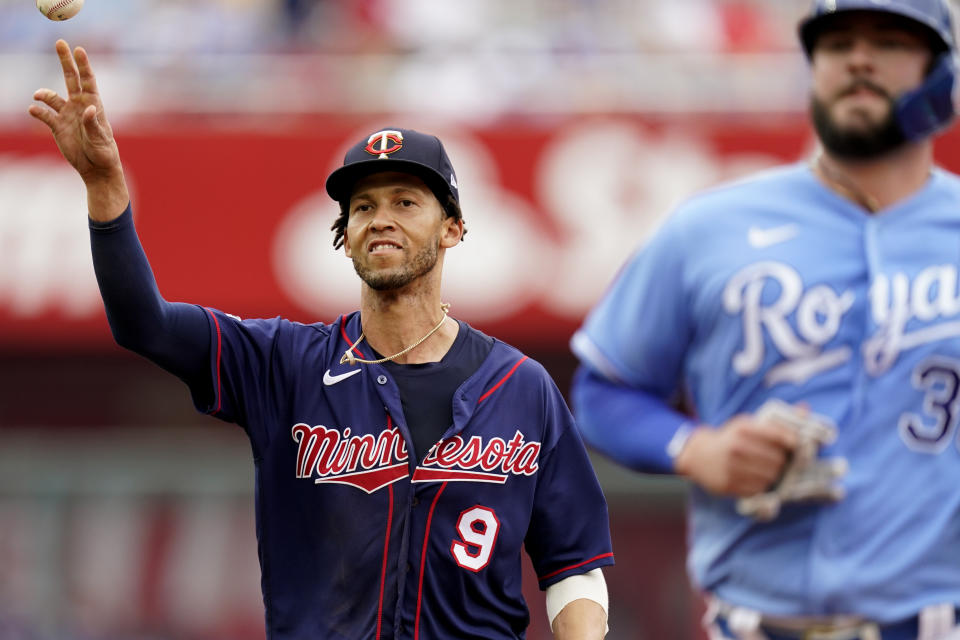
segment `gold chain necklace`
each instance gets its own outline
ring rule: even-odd
[[[858,187],[842,174],[826,165],[821,154],[817,156],[811,164],[813,171],[824,180],[836,191],[856,202],[872,213],[876,213],[880,208],[879,202],[875,198]]]
[[[450,307],[450,303],[441,303],[441,308],[443,316],[437,325],[426,334],[414,343],[397,353],[387,357],[376,360],[369,360],[356,357],[352,353],[356,347],[364,339],[364,334],[362,330],[359,338],[345,352],[340,361],[340,364],[349,363],[351,366],[357,363],[372,364],[380,364],[394,359],[404,355],[424,342],[440,328],[448,316],[448,312]]]

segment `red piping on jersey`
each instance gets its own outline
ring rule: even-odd
[[[383,604],[388,555],[390,534],[391,530],[393,505],[394,498],[393,491],[393,485],[388,485],[388,497],[389,503],[384,548],[378,609],[376,638],[379,640],[381,636],[382,620]],[[388,430],[390,427],[390,419],[388,415]]]
[[[614,556],[615,555],[611,552],[609,553],[601,554],[582,562],[559,569],[543,576],[538,576],[538,580],[545,580],[564,572],[590,563],[601,559]]]
[[[217,403],[216,408],[209,413],[212,415],[218,413],[222,408],[221,385],[221,351],[222,343],[220,326],[216,317],[210,309],[204,308],[211,317],[216,327],[217,339],[216,370],[216,399]]]
[[[434,510],[440,496],[447,485],[445,481],[440,487],[432,502],[427,518],[423,544],[421,554],[421,558],[416,611],[414,636],[414,640],[418,640],[424,576],[425,561],[427,552],[427,545],[429,538],[431,523]]]
[[[525,361],[529,356],[523,356],[512,368],[507,374],[490,389],[479,398],[478,404],[482,402],[499,388],[508,378],[512,376],[521,363]]]
[[[410,482],[415,483],[432,482],[441,480],[486,482],[502,484],[506,482],[507,476],[503,474],[499,474],[448,469],[434,469],[422,467],[416,467]]]
[[[340,331],[343,338],[347,342],[350,347],[353,347],[355,343],[352,343],[346,333],[344,324],[345,318],[341,317],[340,327]],[[367,357],[358,349],[354,348],[353,350],[359,357],[363,358]]]

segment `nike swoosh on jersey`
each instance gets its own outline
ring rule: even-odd
[[[354,370],[341,374],[335,375],[331,375],[329,368],[324,374],[323,379],[323,383],[328,386],[334,385],[362,371],[359,369]]]
[[[766,248],[783,242],[791,239],[799,233],[799,227],[795,224],[788,224],[766,229],[755,227],[748,228],[747,240],[751,247],[758,248]]]

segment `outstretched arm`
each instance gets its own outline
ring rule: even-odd
[[[57,40],[56,51],[61,63],[67,93],[65,98],[49,88],[38,89],[32,97],[41,103],[29,106],[29,114],[49,127],[64,158],[75,168],[86,185],[89,217],[94,221],[107,222],[120,216],[127,207],[129,197],[118,149],[103,107],[94,74],[85,50],[78,46],[72,53],[66,41]]]
[[[208,355],[210,342],[205,312],[197,306],[167,302],[161,297],[147,259],[137,238],[129,208],[129,196],[118,149],[105,114],[90,61],[83,48],[78,47],[72,52],[65,41],[57,40],[56,49],[62,68],[67,94],[64,98],[51,89],[38,89],[33,98],[43,104],[31,104],[28,113],[48,126],[62,155],[76,170],[86,185],[94,268],[113,335],[119,344],[147,357],[186,381],[200,396],[213,394],[209,379]]]

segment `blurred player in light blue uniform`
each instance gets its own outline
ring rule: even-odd
[[[597,450],[638,471],[681,474],[692,480],[689,571],[711,601],[706,623],[712,638],[860,640],[938,640],[957,636],[960,599],[960,279],[960,179],[932,165],[932,137],[952,121],[955,37],[946,0],[818,0],[799,29],[811,71],[811,115],[823,150],[811,163],[780,168],[687,200],[631,259],[571,343],[581,362],[572,396],[584,436]],[[805,441],[787,422],[755,415],[772,398],[783,400],[801,422],[818,415],[837,437],[822,440],[812,464],[846,459],[847,475],[826,473],[783,503],[769,521],[737,508],[744,499],[779,487]],[[693,418],[672,409],[679,398],[692,408]]]

